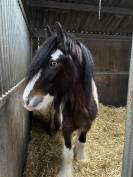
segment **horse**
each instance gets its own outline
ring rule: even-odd
[[[27,77],[27,84],[24,90],[23,97],[24,106],[27,110],[32,111],[39,111],[43,114],[48,108],[54,112],[54,122],[56,129],[61,130],[64,139],[63,156],[63,163],[57,177],[73,177],[73,166],[72,168],[73,159],[80,160],[85,160],[86,158],[84,149],[86,141],[86,133],[90,130],[92,123],[96,117],[99,109],[99,105],[97,89],[94,79],[94,65],[93,58],[89,49],[86,48],[85,45],[64,30],[59,22],[56,22],[54,31],[50,29],[50,27],[47,28],[48,33],[48,37],[36,52],[31,63]],[[72,145],[72,134],[76,131],[77,133],[77,139],[75,145]]]

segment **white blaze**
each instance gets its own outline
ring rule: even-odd
[[[63,52],[61,50],[57,49],[51,56],[53,61],[54,59],[56,61],[59,57],[59,56],[63,54]]]
[[[35,84],[39,78],[41,74],[41,69],[29,82],[26,87],[23,94],[23,99],[25,103],[28,99],[28,97],[33,88]]]
[[[52,103],[54,99],[54,97],[49,94],[45,95],[34,95],[29,98],[28,98],[31,91],[33,90],[34,86],[40,77],[41,75],[41,69],[29,82],[26,87],[24,91],[23,96],[24,106],[27,110],[32,111],[36,110],[36,111],[40,110],[39,111],[41,110],[46,111],[49,105],[52,104]],[[39,100],[39,98],[40,100],[40,104],[39,101],[37,105],[36,106],[36,101]],[[26,102],[29,101],[28,106]],[[42,98],[41,100],[40,98],[42,97]]]

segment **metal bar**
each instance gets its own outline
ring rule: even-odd
[[[2,75],[2,60],[0,56],[0,97],[2,96],[3,92],[3,88]],[[0,43],[0,54],[1,56],[1,41]]]
[[[113,38],[122,40],[126,39],[124,40],[131,40],[131,37],[132,39],[130,32],[129,34],[113,33],[108,34],[110,33],[96,32],[97,33],[93,32],[91,33],[87,32],[77,33],[69,32],[77,38],[90,38],[105,39],[115,39]],[[47,34],[46,35],[46,30],[44,29],[45,30],[39,29],[33,29],[32,32],[33,36],[36,37],[42,38],[46,38]]]
[[[4,57],[3,55],[4,59],[4,64],[5,78],[6,79],[5,82],[5,90],[6,88],[5,93],[7,93],[9,88],[8,82],[9,80],[8,73],[8,57],[9,59],[8,50],[8,41],[7,43],[8,39],[8,25],[7,27],[8,23],[8,19],[7,17],[7,21],[5,15],[3,15],[3,27],[2,25],[3,29],[3,33],[4,45],[3,44],[4,52]],[[3,5],[4,10],[4,14],[6,11],[6,7],[8,4],[8,0],[7,3],[4,7]]]
[[[10,95],[10,94],[24,85],[26,79],[25,78],[23,79],[19,82],[13,87],[9,90],[7,94],[1,97],[0,98],[0,108],[5,104],[7,99]]]
[[[23,5],[21,0],[18,0],[18,3],[22,12],[24,18],[28,29],[30,33],[30,23],[27,18]]]
[[[4,18],[3,20],[4,16],[3,18],[2,14],[4,14],[4,11],[3,4],[1,4],[1,8],[0,12],[1,10],[1,26],[2,24],[1,29],[1,35],[0,33],[1,37],[1,64],[2,78],[2,84],[3,90],[2,94],[4,95],[6,90],[5,81],[6,81],[5,68],[5,49],[4,51],[5,46],[4,33],[3,27],[4,25]]]
[[[129,80],[128,91],[128,95],[127,108],[126,123],[125,140],[124,149],[123,162],[122,169],[122,173],[121,177],[133,177],[133,36],[132,39],[132,50],[131,54],[130,71]]]
[[[12,64],[11,59],[12,61],[11,56],[12,50],[7,51],[9,52],[8,66],[9,72],[9,90],[12,86],[12,73],[11,62]],[[8,13],[9,13],[8,18],[9,16],[8,21],[8,29],[11,29],[12,20],[11,19],[12,13],[11,9]],[[8,43],[11,42],[11,39],[12,35],[11,37],[9,30],[8,33]],[[11,7],[11,1],[9,1],[9,7]]]
[[[16,67],[13,65],[15,65],[14,60],[15,56],[14,43],[15,43],[14,40],[15,42],[17,35],[14,39],[13,30],[15,31],[16,24],[13,28],[13,22],[14,16],[13,9],[11,9],[10,20],[10,28],[9,26],[10,30],[10,37],[9,35],[10,41],[10,45],[12,45],[12,50],[10,52],[10,59],[9,63],[10,61],[11,73],[10,88],[14,86],[15,84],[15,78],[14,74]],[[11,6],[15,8],[15,5],[14,4]]]
[[[10,84],[9,86],[10,83],[9,79],[10,81],[9,77],[10,79],[9,70],[9,59],[8,48],[7,41],[6,44],[6,56],[7,54],[6,61],[6,66],[7,80],[7,93],[10,88]],[[5,21],[5,30],[6,40],[9,41],[8,34],[9,26],[8,22],[9,24],[9,17],[6,24],[6,18]],[[7,1],[7,7],[9,5],[9,1]]]
[[[0,96],[2,96],[4,92],[3,83],[3,69],[2,64],[3,66],[2,53],[2,47],[3,43],[2,45],[2,40],[1,29],[0,32],[0,57],[1,55],[0,60]],[[3,7],[0,6],[0,26],[2,26],[2,18],[1,20],[2,16],[2,9],[1,8]]]
[[[30,0],[30,1],[28,0],[27,3],[28,6],[31,7],[37,7],[52,8],[61,9],[70,10],[81,11],[92,12],[96,12],[98,13],[99,8],[98,6],[85,4],[73,3],[60,2],[39,0]],[[122,8],[110,7],[106,7],[102,6],[101,13],[105,13],[121,15],[129,15],[133,16],[133,10],[128,8]]]

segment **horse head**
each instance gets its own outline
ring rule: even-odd
[[[88,83],[88,78],[83,78],[87,76],[89,72],[88,70],[86,75],[83,73],[86,72],[86,66],[88,67],[87,63],[84,59],[86,56],[88,51],[83,51],[84,47],[81,43],[76,40],[69,34],[64,31],[60,23],[58,21],[55,26],[55,33],[47,26],[48,34],[48,38],[37,51],[30,66],[28,74],[27,84],[23,94],[23,99],[25,107],[29,110],[38,110],[42,109],[47,108],[49,104],[53,103],[56,97],[61,101],[65,96],[75,90],[77,84],[81,82],[85,82],[86,86],[86,79]],[[87,58],[88,61],[88,55]],[[87,90],[88,92],[88,87]]]

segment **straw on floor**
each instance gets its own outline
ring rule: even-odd
[[[93,124],[93,125],[87,136],[86,151],[86,155],[88,160],[86,162],[80,161],[74,161],[74,177],[118,177],[120,176],[122,157],[123,151],[124,133],[125,119],[125,115],[126,109],[121,107],[120,108],[110,107],[100,105],[100,111],[99,115]],[[47,134],[39,123],[35,123],[32,127],[31,134],[31,138],[28,150],[27,165],[24,173],[24,177],[55,177],[61,165],[61,161],[62,159],[61,155],[62,149],[62,140],[61,133],[58,133],[52,137]]]

